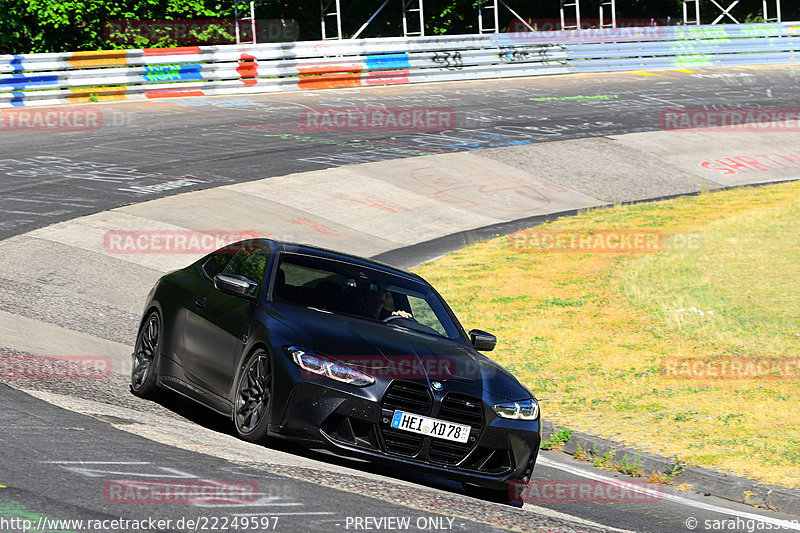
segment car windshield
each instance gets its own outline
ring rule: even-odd
[[[461,340],[459,330],[436,293],[428,285],[383,271],[361,265],[299,254],[283,253],[274,280],[273,299],[278,302],[313,308],[337,314],[353,316],[432,335]]]

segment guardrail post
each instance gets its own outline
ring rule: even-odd
[[[560,0],[560,12],[561,28],[562,30],[581,29],[580,4],[580,0],[573,0],[572,2],[566,3],[565,0]],[[565,23],[565,7],[573,7],[575,11],[575,18],[576,22],[574,26],[573,25],[567,26]]]
[[[323,40],[342,40],[341,17],[341,9],[340,0],[320,0],[321,24],[321,35]],[[335,20],[336,36],[328,36],[327,27],[327,19],[330,17],[334,17]],[[334,5],[334,11],[327,11]]]
[[[405,37],[417,36],[421,37],[425,35],[424,30],[424,15],[423,0],[417,0],[417,8],[411,8],[409,7],[414,0],[402,0],[403,14],[403,29]],[[410,31],[408,27],[407,16],[408,13],[417,13],[419,21],[419,31]]]
[[[249,3],[249,16],[240,18],[238,5],[242,0],[235,0],[234,7],[235,11],[234,15],[235,19],[235,36],[237,44],[257,44],[257,32],[255,16],[255,1],[251,0]],[[251,29],[251,39],[248,41],[243,40],[242,37],[240,27],[240,21],[249,21]]]
[[[683,25],[700,25],[700,4],[699,0],[683,0]],[[689,20],[688,9],[688,4],[694,3],[695,11],[694,20]]]
[[[775,0],[776,12],[776,17],[769,17],[768,4],[768,0],[763,0],[763,17],[765,23],[775,22],[782,23],[781,14],[781,0]]]
[[[478,4],[478,25],[480,34],[489,33],[499,33],[499,17],[498,0],[493,0],[491,1],[483,1]],[[490,27],[484,23],[484,10],[492,10],[492,15],[493,25]]]
[[[616,17],[615,0],[601,0],[599,8],[599,28],[616,28]],[[605,18],[604,8],[610,8],[611,16],[611,23],[607,24],[604,22]]]

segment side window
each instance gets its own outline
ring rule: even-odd
[[[232,259],[236,254],[236,250],[229,247],[218,251],[212,255],[203,263],[202,268],[207,276],[212,279],[219,273],[223,272]]]
[[[245,246],[239,250],[225,266],[222,273],[229,275],[234,275],[241,276],[258,283],[259,287],[252,290],[250,295],[255,296],[262,285],[264,276],[269,257],[269,249],[265,246]]]
[[[419,323],[429,327],[441,335],[448,336],[445,330],[435,313],[426,300],[413,296],[408,296],[408,299],[414,319],[418,321]]]

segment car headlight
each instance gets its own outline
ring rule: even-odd
[[[292,359],[292,361],[305,371],[335,380],[357,386],[367,386],[375,383],[374,378],[364,373],[349,366],[321,355],[312,352],[306,349],[294,346],[285,348]]]
[[[493,406],[493,410],[499,417],[509,419],[531,421],[537,419],[539,412],[539,407],[536,399],[527,399],[521,401],[501,403]]]

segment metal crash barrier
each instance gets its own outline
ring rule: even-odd
[[[698,26],[658,26],[495,34],[276,43],[12,55],[0,55],[0,108],[100,101],[256,93],[475,79],[489,79],[537,75],[665,68],[688,68],[719,65],[751,65],[794,62],[800,46],[800,22]]]

